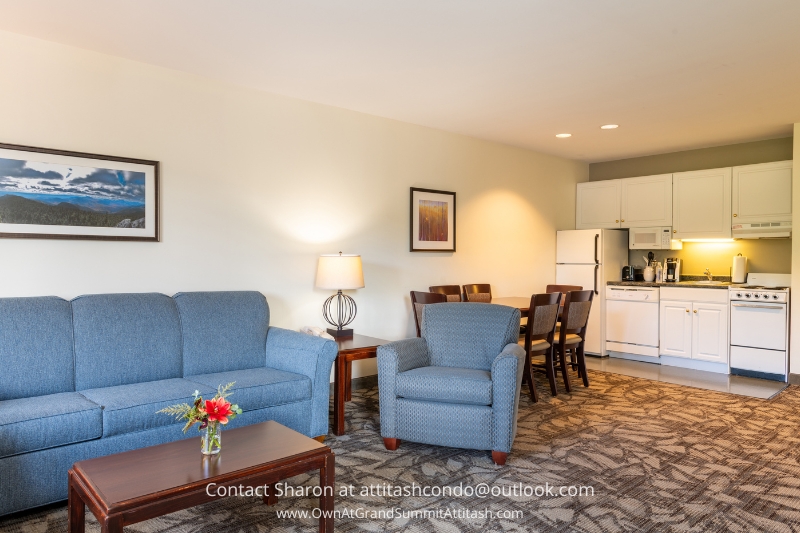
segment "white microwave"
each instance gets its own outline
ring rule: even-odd
[[[660,249],[673,250],[682,249],[682,241],[672,239],[672,227],[646,227],[644,228],[629,228],[629,249],[636,249],[655,250]]]

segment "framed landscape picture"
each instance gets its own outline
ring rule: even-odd
[[[5,144],[0,144],[0,237],[29,238],[159,241],[158,184],[159,162]]]
[[[456,252],[456,193],[452,192],[417,188],[411,187],[410,247],[410,251]]]

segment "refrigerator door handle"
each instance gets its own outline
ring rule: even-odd
[[[600,235],[599,234],[595,234],[594,245],[594,254],[595,264],[599,264],[598,251],[599,239]]]
[[[598,276],[599,265],[595,265],[594,274],[594,291],[595,295],[599,295],[599,293],[597,289],[597,274]]]

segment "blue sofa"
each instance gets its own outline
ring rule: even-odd
[[[70,301],[55,297],[0,298],[0,515],[67,499],[67,471],[76,461],[186,438],[198,438],[196,428],[183,435],[181,423],[157,411],[169,405],[191,401],[195,389],[205,397],[213,396],[218,385],[236,381],[232,398],[245,412],[227,424],[226,429],[273,419],[310,437],[322,436],[328,433],[329,375],[338,350],[334,342],[269,326],[269,310],[265,297],[257,292],[198,292],[178,294],[171,298],[162,294],[109,294],[82,296]]]

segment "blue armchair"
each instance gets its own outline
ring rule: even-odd
[[[378,364],[381,434],[387,449],[394,451],[402,440],[435,445],[491,451],[495,464],[504,465],[516,434],[518,405],[526,351],[518,344],[520,321],[520,311],[510,307],[480,303],[441,303],[426,307],[420,337],[393,342],[379,347],[377,351]]]

